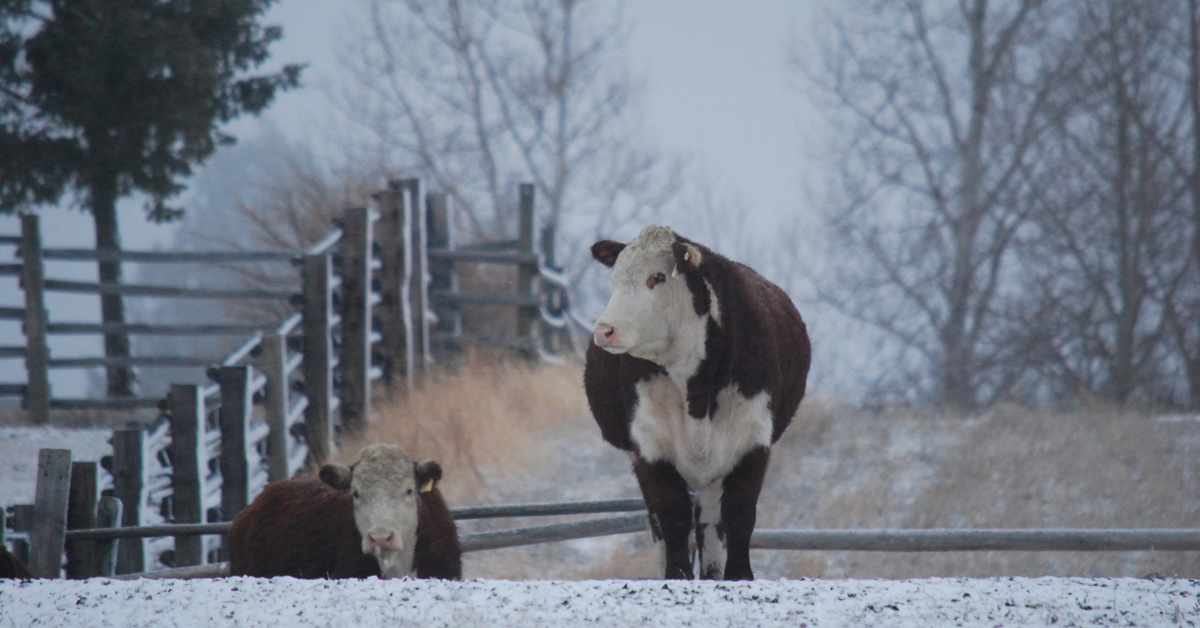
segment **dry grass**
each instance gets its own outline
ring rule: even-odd
[[[1068,415],[1006,406],[967,419],[912,409],[866,411],[809,399],[775,450],[759,507],[759,528],[1200,528],[1200,421],[1195,417],[1157,418],[1098,407]],[[378,407],[367,441],[401,442],[415,457],[439,459],[447,473],[442,487],[452,506],[529,501],[566,501],[637,496],[637,489],[626,456],[602,441],[586,407],[579,366],[531,368],[520,363],[492,363],[477,357],[468,359],[457,373],[435,375],[422,390]],[[1141,576],[1153,573],[1200,577],[1200,553],[1150,552],[1091,553],[1001,552],[897,554],[856,552],[755,552],[752,558],[758,577],[894,578],[944,576]],[[467,577],[511,578],[655,578],[659,566],[644,534],[613,537],[469,554],[464,564]],[[548,518],[460,523],[462,532],[562,521]],[[356,452],[359,444],[347,444],[346,452]]]
[[[477,354],[468,356],[455,371],[439,371],[428,376],[420,389],[396,395],[391,401],[377,405],[363,442],[394,442],[402,444],[415,458],[439,460],[446,473],[441,490],[456,503],[474,503],[488,485],[487,476],[519,475],[533,469],[558,465],[558,453],[541,442],[557,433],[576,430],[590,421],[581,383],[581,370],[577,367],[532,367],[516,361],[496,361]],[[348,443],[344,449],[351,458],[363,443]]]

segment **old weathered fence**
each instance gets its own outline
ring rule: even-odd
[[[517,307],[520,313],[514,346],[550,358],[548,348],[570,346],[554,340],[570,323],[566,283],[553,265],[552,237],[543,235],[543,256],[532,253],[533,186],[521,186],[521,250],[456,250],[444,195],[422,196],[418,180],[397,181],[377,197],[378,211],[361,208],[347,210],[332,233],[302,252],[108,252],[42,248],[37,216],[22,216],[22,235],[0,243],[20,243],[21,264],[0,269],[20,273],[26,308],[6,308],[0,315],[24,319],[27,346],[0,354],[26,358],[28,384],[0,386],[0,394],[21,394],[34,417],[45,423],[50,409],[109,409],[158,408],[161,414],[152,422],[113,430],[113,452],[82,494],[111,493],[121,506],[120,525],[130,530],[148,525],[207,525],[230,521],[269,481],[289,477],[305,466],[331,457],[340,433],[358,431],[367,423],[372,381],[414,382],[435,357],[434,347],[469,343],[455,309],[465,302]],[[287,299],[298,310],[277,325],[169,325],[50,322],[44,303],[45,290],[206,299]],[[301,268],[297,289],[216,290],[173,286],[107,285],[46,279],[43,259],[94,261],[98,259],[178,264],[290,261]],[[52,369],[106,366],[210,366],[207,372],[211,385],[175,384],[165,398],[67,399],[51,397],[48,374]],[[243,344],[226,357],[166,356],[51,358],[46,339],[52,334],[100,334],[107,333],[216,336],[254,332]],[[120,545],[115,565],[116,573],[135,573],[155,568],[211,564],[221,559],[219,537],[178,533],[174,539],[132,540]],[[455,262],[520,264],[518,293],[465,293],[456,289]],[[93,527],[97,515],[94,504],[70,521],[71,530]],[[94,560],[78,560],[82,574],[94,571]],[[73,550],[86,555],[94,550],[84,543]],[[540,292],[533,291],[533,276],[542,276]]]
[[[0,359],[23,359],[28,381],[0,383],[0,396],[19,396],[36,422],[47,423],[51,409],[154,409],[160,400],[154,397],[76,399],[53,396],[49,374],[55,370],[103,367],[206,367],[221,360],[215,356],[167,355],[116,357],[52,357],[48,338],[61,335],[235,336],[252,333],[261,340],[255,348],[274,360],[277,342],[266,336],[276,329],[276,324],[193,324],[97,323],[52,320],[45,306],[45,293],[119,294],[128,297],[230,300],[289,300],[300,312],[297,347],[307,347],[302,367],[305,397],[330,402],[309,404],[304,414],[310,436],[320,431],[331,437],[339,428],[354,431],[366,421],[371,378],[405,386],[451,349],[479,343],[501,344],[547,358],[583,349],[571,347],[569,327],[589,327],[570,311],[566,276],[554,265],[553,232],[542,233],[540,254],[536,251],[533,185],[520,185],[518,239],[514,242],[485,243],[469,247],[457,247],[446,195],[423,193],[418,179],[394,181],[375,198],[377,209],[348,209],[333,232],[306,251],[229,251],[211,252],[107,251],[43,248],[38,216],[21,216],[22,234],[0,236],[0,245],[15,246],[21,263],[0,265],[0,275],[19,276],[25,307],[0,306],[0,319],[22,320],[25,345],[0,347]],[[291,261],[301,267],[296,287],[225,289],[67,281],[46,276],[44,260],[89,262],[112,261],[151,264],[199,264]],[[464,329],[460,310],[465,305],[513,307],[518,311],[516,329],[508,339],[482,339]],[[466,263],[517,265],[516,291],[466,292],[459,289],[455,264]],[[329,438],[309,439],[315,457],[324,459]]]

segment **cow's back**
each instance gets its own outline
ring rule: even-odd
[[[236,517],[229,532],[230,574],[261,577],[290,576],[300,578],[363,578],[380,575],[378,562],[372,555],[364,554],[361,549],[362,540],[354,522],[352,501],[347,493],[334,489],[313,475],[305,474],[288,480],[270,483],[254,501]]]

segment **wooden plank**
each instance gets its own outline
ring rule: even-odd
[[[410,299],[413,335],[410,340],[413,350],[413,374],[418,384],[431,363],[431,357],[429,337],[430,320],[426,313],[430,304],[428,293],[429,264],[427,255],[428,247],[428,205],[423,196],[419,179],[411,179],[409,186],[409,227],[411,231],[409,239],[411,254],[409,258]]]
[[[398,182],[391,182],[388,189],[380,192],[375,197],[379,207],[380,219],[375,226],[375,236],[379,249],[382,266],[377,275],[379,282],[380,306],[374,311],[380,322],[382,341],[376,348],[381,356],[385,383],[398,388],[405,380],[407,373],[405,369],[408,337],[408,326],[403,305],[408,286],[405,275],[406,234],[404,215],[404,205]]]
[[[428,253],[428,257],[431,261],[445,263],[464,262],[500,264],[537,264],[539,258],[538,254],[522,251],[462,250],[464,249],[452,250],[441,248],[434,248],[435,244],[431,242],[431,247]]]
[[[97,570],[96,575],[102,577],[112,577],[116,575],[117,558],[120,541],[115,537],[110,537],[95,540],[95,550]],[[122,506],[121,500],[112,496],[103,496],[98,500],[96,512],[96,527],[110,529],[119,527],[121,522]]]
[[[124,250],[116,251],[106,250],[53,248],[44,250],[45,259],[118,262],[187,263],[265,262],[276,261],[287,262],[293,260],[303,252],[297,251],[137,251]]]
[[[250,388],[252,374],[250,366],[225,366],[220,369],[219,378],[221,394],[221,405],[219,411],[219,421],[221,433],[220,452],[220,466],[222,479],[221,498],[222,521],[230,521],[247,505],[252,496],[249,484],[252,464],[258,462],[253,450],[253,443],[248,442],[251,414],[253,406]]]
[[[287,465],[291,437],[288,431],[287,417],[289,404],[289,379],[286,367],[286,347],[285,338],[278,334],[267,334],[263,340],[259,364],[267,378],[264,399],[266,420],[269,427],[268,444],[268,477],[271,482],[287,479],[289,475]]]
[[[534,254],[534,184],[520,184],[519,189],[519,213],[518,248],[521,252]],[[529,338],[533,336],[533,322],[538,312],[528,305],[520,305],[517,313],[516,334],[517,338]],[[517,296],[533,296],[533,280],[537,273],[536,264],[523,263],[519,266],[516,291]]]
[[[203,500],[205,493],[204,481],[208,471],[205,441],[205,408],[197,384],[172,384],[169,391],[171,441],[170,445],[173,522],[181,524],[203,523],[205,510]],[[188,536],[175,536],[175,566],[186,566],[202,564],[204,557],[201,539]]]
[[[166,325],[131,323],[48,323],[47,333],[60,335],[77,334],[125,333],[131,335],[168,335],[172,336],[189,335],[242,335],[270,329],[272,326],[244,324],[178,325]]]
[[[72,462],[67,515],[67,530],[88,529],[96,527],[96,507],[99,494],[98,481],[98,464],[94,462]],[[99,567],[96,561],[95,542],[70,540],[66,544],[67,563],[66,568],[66,577],[70,579],[85,579],[98,575]]]
[[[461,252],[455,250],[454,234],[449,214],[448,196],[440,194],[427,194],[428,210],[428,257],[430,278],[428,289],[431,294],[436,291],[447,292],[457,292],[458,282],[453,255]],[[460,310],[451,304],[433,302],[431,298],[430,304],[437,316],[437,324],[430,330],[432,347],[432,333],[450,334],[462,334],[462,318]],[[439,258],[437,254],[449,254]]]
[[[122,398],[77,399],[52,399],[50,403],[51,409],[79,410],[90,409],[132,409],[155,408],[159,406],[162,400],[161,398],[120,397]]]
[[[98,366],[147,366],[170,367],[195,367],[211,365],[215,360],[210,358],[187,356],[119,356],[112,357],[55,358],[47,361],[47,366],[54,369],[67,368],[88,368]]]
[[[372,232],[373,224],[366,208],[353,208],[346,210],[343,220],[341,310],[341,387],[338,394],[341,399],[341,425],[346,434],[361,434],[369,422],[370,398],[370,383],[369,376],[371,349],[371,309],[369,299],[371,288],[371,252],[373,240]]]
[[[0,346],[0,359],[7,358],[25,358],[27,352],[26,347],[22,346]]]
[[[754,532],[750,547],[758,549],[793,550],[836,550],[908,552],[984,551],[1191,551],[1200,550],[1200,530],[1163,530],[995,529],[928,529],[924,530],[763,530]]]
[[[303,307],[304,357],[303,367],[304,389],[309,401],[305,416],[305,431],[312,461],[320,465],[331,458],[334,445],[334,427],[329,410],[333,386],[332,380],[330,320],[332,312],[332,296],[330,288],[331,268],[330,253],[304,256],[303,269],[304,299]]]
[[[38,474],[35,492],[34,523],[30,532],[31,554],[28,568],[35,578],[59,579],[62,569],[71,472],[71,451],[67,449],[40,449],[38,453]]]
[[[450,509],[454,520],[461,520],[487,518],[590,514],[616,512],[645,511],[645,504],[642,498],[580,502],[544,503],[464,507]]]
[[[522,307],[524,311],[531,311],[536,313],[536,309],[543,303],[544,296],[539,294],[470,292],[449,292],[437,290],[439,291],[431,291],[430,296],[435,303],[510,306]]]
[[[225,290],[171,286],[133,284],[102,284],[98,283],[61,280],[46,280],[43,287],[47,290],[61,292],[111,294],[130,296],[215,299],[291,299],[296,293],[290,290],[256,289]]]
[[[117,538],[124,539],[149,538],[171,536],[223,535],[228,533],[232,522],[217,522],[197,524],[167,524],[151,526],[103,528],[67,532],[67,538],[72,540]]]
[[[546,525],[463,535],[458,540],[463,553],[485,550],[545,543],[637,532],[647,530],[647,515],[643,513],[615,517],[568,523]]]
[[[45,278],[38,215],[21,215],[22,237],[21,249],[23,265],[22,283],[25,299],[24,330],[27,350],[25,358],[28,387],[25,399],[25,405],[35,423],[48,424],[51,392],[48,374],[50,357],[46,336],[48,317],[44,302]]]
[[[332,251],[333,247],[339,243],[343,235],[342,229],[334,229],[321,240],[312,246],[305,250],[301,257],[305,255],[317,255]]]
[[[24,319],[26,314],[25,308],[9,307],[0,307],[0,319]]]
[[[25,384],[7,383],[0,383],[0,396],[23,396],[27,394],[28,386]]]

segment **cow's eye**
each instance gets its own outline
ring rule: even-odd
[[[413,488],[411,487],[410,487],[406,489],[405,495],[408,496],[412,496],[414,492]]]
[[[358,491],[354,490],[351,494],[353,499],[360,499],[360,495]]]
[[[646,284],[648,288],[653,289],[657,285],[662,283],[666,281],[666,275],[660,272],[652,275],[647,279]]]

